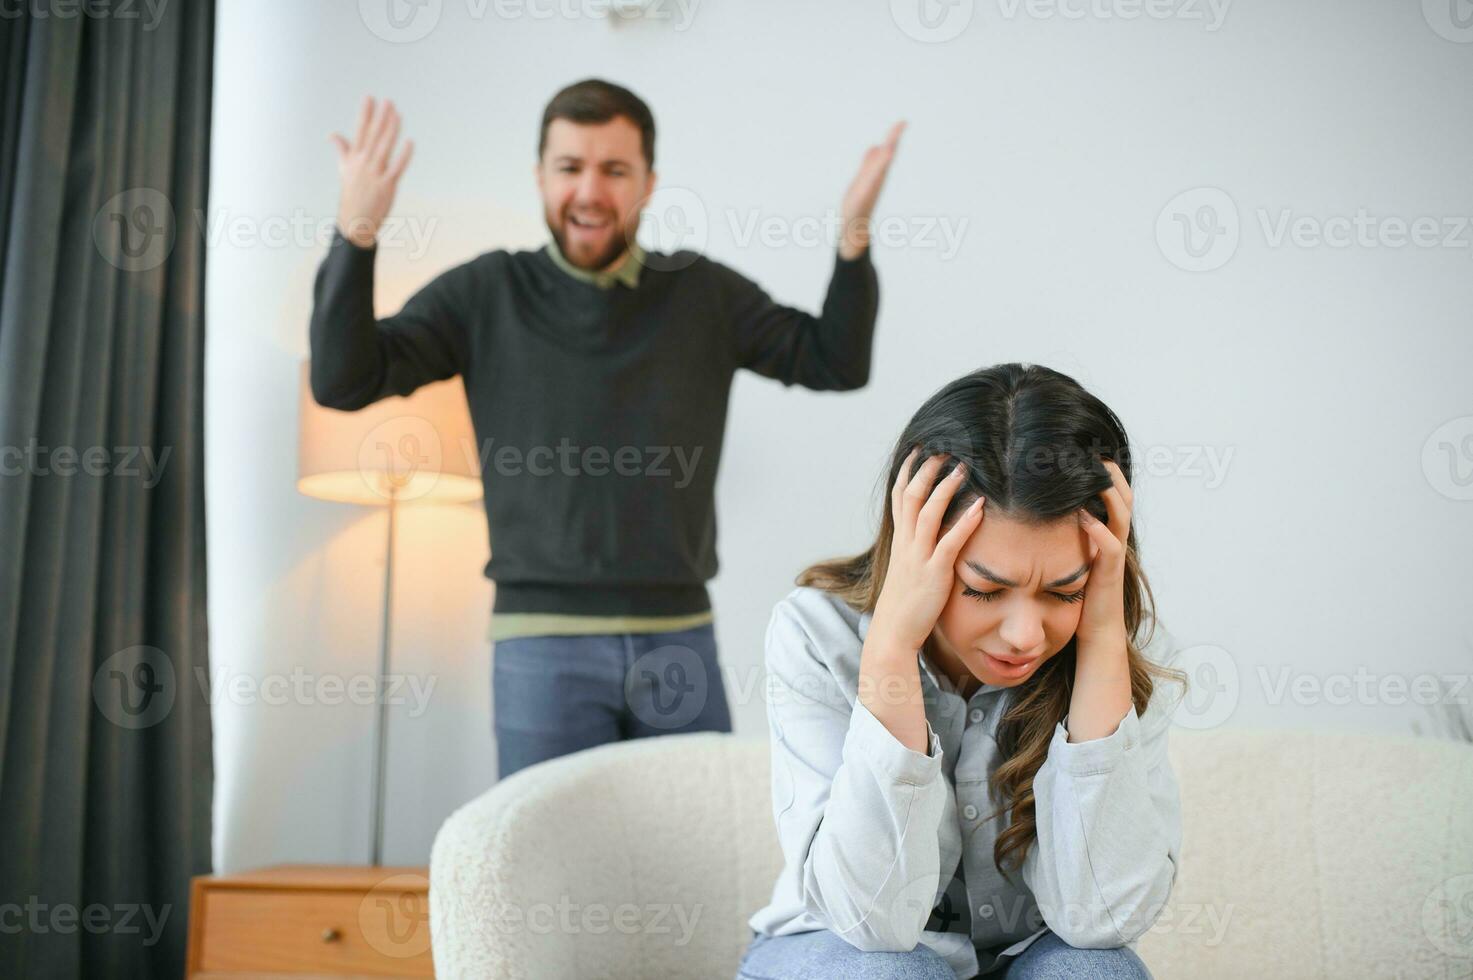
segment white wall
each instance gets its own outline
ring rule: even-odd
[[[1193,652],[1202,688],[1226,687],[1192,724],[1336,727],[1405,732],[1431,715],[1394,688],[1356,692],[1354,675],[1412,683],[1419,674],[1470,674],[1473,487],[1461,484],[1473,469],[1473,252],[1466,220],[1473,211],[1473,38],[1412,3],[1170,5],[1129,20],[1130,0],[1051,3],[959,0],[929,33],[909,4],[708,0],[647,22],[611,23],[590,2],[431,0],[404,35],[386,29],[382,3],[220,2],[209,270],[208,430],[212,657],[217,678],[345,678],[375,669],[384,513],[306,499],[294,492],[296,364],[306,352],[311,279],[324,249],[303,232],[265,241],[292,221],[331,223],[337,199],[331,129],[351,133],[362,94],[394,97],[418,146],[395,211],[428,233],[423,246],[385,248],[378,266],[383,311],[445,268],[488,248],[536,246],[545,236],[531,173],[540,109],[558,86],[593,74],[626,83],[652,103],[660,129],[657,166],[664,186],[688,189],[709,223],[705,250],[756,278],[780,299],[817,308],[832,258],[829,247],[738,240],[752,216],[783,228],[832,212],[863,151],[897,117],[911,122],[880,210],[909,230],[910,247],[877,246],[882,305],[871,385],[854,395],[816,395],[748,375],[737,379],[718,494],[722,571],[712,586],[738,732],[765,731],[758,672],[766,616],[807,561],[861,549],[873,535],[878,471],[904,420],[933,389],[969,368],[1009,360],[1037,361],[1071,373],[1119,412],[1138,449],[1137,525],[1163,619]],[[441,818],[492,782],[485,518],[478,505],[404,513],[394,637],[397,668],[436,683],[425,711],[394,717],[387,860],[422,864]],[[217,864],[226,871],[280,860],[363,861],[367,854],[372,708],[302,694],[265,705],[216,684]],[[1205,203],[1236,228],[1193,271],[1174,214],[1194,217]],[[1378,223],[1369,244],[1316,245],[1305,235],[1360,210]],[[1393,247],[1394,219],[1437,218],[1439,245]],[[929,219],[963,232],[953,255],[927,227]],[[1297,243],[1273,235],[1282,216],[1308,221]],[[1228,464],[1216,478],[1192,455],[1206,449]],[[1282,670],[1306,688],[1274,696]]]

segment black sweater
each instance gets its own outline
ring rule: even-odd
[[[717,570],[714,492],[732,378],[738,367],[816,390],[855,390],[868,382],[879,286],[868,251],[855,260],[837,259],[820,317],[775,303],[760,287],[726,266],[693,253],[651,254],[635,287],[602,288],[573,278],[557,267],[546,251],[489,251],[438,276],[408,300],[398,314],[376,320],[373,308],[374,249],[359,248],[338,235],[317,272],[310,329],[312,393],[323,406],[352,411],[434,381],[462,374],[476,437],[493,552],[484,573],[497,583],[495,611],[597,615],[681,615],[710,609],[705,583]]]

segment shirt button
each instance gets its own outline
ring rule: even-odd
[[[969,719],[974,724],[981,723],[984,717],[984,712],[979,708],[975,708],[970,711]]]
[[[992,904],[989,903],[979,906],[978,911],[979,915],[983,918],[990,918],[993,914],[995,910]]]
[[[968,804],[963,807],[963,815],[968,820],[973,820],[977,818],[979,812],[976,806]]]

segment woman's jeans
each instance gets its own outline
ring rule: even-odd
[[[526,766],[606,743],[655,735],[704,731],[731,732],[730,711],[718,663],[713,623],[693,628],[661,633],[515,637],[494,642],[492,653],[493,706],[499,777],[504,778]]]
[[[756,934],[739,968],[737,980],[931,980],[955,980],[955,975],[944,957],[922,944],[909,952],[864,952],[829,931],[822,930],[775,937]],[[1051,931],[1039,937],[1022,953],[994,971],[981,975],[988,980],[1070,980],[1087,977],[1093,980],[1150,980],[1150,972],[1131,949],[1079,949],[1068,945]]]

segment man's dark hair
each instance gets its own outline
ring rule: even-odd
[[[628,89],[599,79],[586,79],[563,88],[547,104],[542,119],[537,158],[541,159],[546,147],[548,129],[553,120],[561,118],[579,124],[602,124],[618,116],[624,116],[640,129],[643,154],[648,168],[653,169],[654,159],[655,125],[652,113],[645,102]]]

